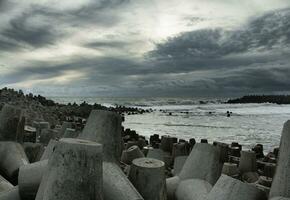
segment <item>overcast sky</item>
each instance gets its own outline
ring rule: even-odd
[[[8,86],[47,95],[126,96],[234,96],[253,93],[290,93],[290,0],[148,0],[27,0],[23,1],[15,0],[0,0],[0,87]]]

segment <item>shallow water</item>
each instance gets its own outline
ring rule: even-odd
[[[140,115],[127,115],[124,124],[125,128],[130,128],[135,130],[140,134],[148,137],[152,134],[169,135],[185,139],[194,138],[198,141],[203,138],[207,138],[209,142],[218,141],[229,143],[235,141],[244,145],[244,149],[248,149],[258,143],[264,144],[265,153],[271,150],[275,147],[279,146],[281,132],[284,122],[290,119],[290,105],[262,104],[223,104],[219,103],[215,100],[210,99],[206,104],[200,104],[199,101],[204,99],[146,98],[99,98],[91,97],[87,98],[83,97],[78,99],[67,98],[63,99],[59,98],[54,100],[65,102],[74,100],[78,103],[85,100],[91,103],[97,102],[106,105],[112,105],[117,104],[129,106],[134,106],[144,108],[151,108],[157,110],[153,112]],[[230,118],[225,115],[227,111],[233,112]],[[168,112],[172,112],[170,117]],[[160,109],[167,112],[159,111]]]

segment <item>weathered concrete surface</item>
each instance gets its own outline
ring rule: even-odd
[[[79,134],[79,132],[78,132],[74,129],[70,128],[66,128],[65,132],[62,137],[65,138],[77,138]]]
[[[208,195],[206,199],[209,200],[265,200],[267,199],[265,193],[254,186],[249,184],[244,183],[238,180],[225,175],[221,175],[221,176]]]
[[[223,164],[220,159],[220,152],[218,148],[209,144],[203,143],[198,143],[200,144],[196,144],[188,157],[179,175],[179,176],[181,180],[190,179],[200,179],[204,180],[208,182],[212,185],[214,185],[220,176],[222,170]]]
[[[37,193],[36,200],[62,200],[66,199],[73,200],[85,200],[89,199],[94,200],[103,200],[102,189],[102,147],[100,144],[93,142],[84,140],[67,138],[62,138],[56,145],[52,155],[49,160],[47,170],[44,175]]]
[[[290,198],[280,197],[275,197],[273,198],[269,199],[271,200],[290,200]]]
[[[121,161],[127,164],[131,164],[134,159],[140,158],[144,157],[144,155],[142,151],[140,150],[138,146],[134,145],[135,146],[132,146],[128,149],[123,151],[121,158]]]
[[[223,174],[230,176],[234,176],[238,174],[239,173],[237,164],[233,163],[229,163],[227,162],[225,163],[224,163],[222,171]]]
[[[241,151],[241,155],[239,165],[239,170],[241,173],[250,172],[255,172],[257,169],[256,157],[256,153],[252,151]]]
[[[55,147],[58,142],[59,141],[54,140],[50,140],[49,144],[46,146],[44,151],[42,155],[40,160],[46,160],[50,158],[53,152],[54,147]]]
[[[173,176],[175,177],[168,178],[166,179],[167,195],[167,199],[170,200],[175,200],[176,198],[175,194],[177,189],[180,182],[180,180],[179,176]]]
[[[133,160],[130,171],[129,175],[129,179],[144,199],[145,200],[166,200],[167,198],[166,188],[165,173],[165,166],[164,162],[161,161],[156,159],[148,158],[140,158]]]
[[[173,173],[173,175],[178,175],[182,169],[184,165],[184,162],[185,164],[187,158],[189,157],[187,156],[177,156],[179,157],[175,157],[174,162],[174,166],[172,171]]]
[[[212,185],[210,184],[206,181],[199,179],[189,179],[187,180],[181,181],[177,188],[176,193],[177,200],[204,200],[212,188]]]
[[[61,128],[58,133],[58,137],[61,138],[63,137],[67,128],[71,128],[70,129],[72,128],[72,123],[70,122],[63,122],[62,126],[61,127]]]
[[[0,169],[5,175],[11,183],[16,184],[17,184],[18,171],[21,166],[24,165],[29,164],[28,158],[27,157],[21,144],[14,142],[0,142]]]
[[[19,108],[6,104],[5,104],[2,109],[0,113],[0,141],[17,141],[21,143],[22,143],[23,139],[24,129],[25,123],[25,119],[23,115],[23,111]]]
[[[272,186],[270,192],[270,198],[278,196],[290,198],[290,146],[290,120],[284,124],[284,125],[280,142],[279,155],[279,157],[275,175],[273,181]]]
[[[3,192],[0,193],[0,200],[23,200],[20,198],[18,186],[17,186],[15,187],[14,187],[10,190]]]
[[[10,190],[13,188],[13,185],[3,177],[0,175],[0,193],[5,191]]]
[[[112,162],[108,162],[104,161],[103,164],[103,187],[104,199],[107,200],[143,200],[143,198],[132,184],[128,179],[120,168],[116,163]]]
[[[35,162],[35,163],[23,166],[20,167],[18,179],[19,191],[22,200],[28,200],[35,199],[37,192],[43,176],[47,168],[48,162],[48,160],[42,160],[44,161]]]
[[[23,147],[26,154],[28,158],[30,163],[32,163],[40,160],[41,157],[44,151],[44,146],[42,144],[38,143],[37,143],[26,142],[22,144]]]
[[[121,154],[122,150],[121,143],[122,138],[121,137],[121,124],[122,120],[120,115],[114,112],[101,110],[93,110],[90,115],[85,126],[83,132],[79,136],[79,138],[93,141],[98,143],[103,144],[104,160],[109,161],[119,161]]]
[[[148,158],[152,158],[160,160],[164,162],[165,162],[164,156],[165,156],[167,152],[165,152],[161,149],[152,149],[152,148],[148,150],[147,156]]]
[[[45,145],[47,145],[48,144],[50,140],[58,138],[58,131],[54,129],[41,129],[39,138],[39,142]]]
[[[165,135],[161,137],[160,149],[161,149],[166,152],[172,153],[173,145],[175,143],[177,143],[177,138],[175,137],[167,136]]]

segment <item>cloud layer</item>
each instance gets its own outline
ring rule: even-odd
[[[252,1],[252,4],[218,0],[201,2],[195,1],[186,1],[182,4],[176,0],[164,1],[97,0],[69,1],[41,1],[31,0],[19,3],[11,0],[0,0],[0,86],[8,86],[31,90],[49,95],[69,95],[134,96],[229,96],[253,93],[289,93],[290,83],[287,79],[290,74],[290,4],[285,0]],[[171,12],[174,7],[176,12]]]

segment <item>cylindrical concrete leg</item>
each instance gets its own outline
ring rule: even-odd
[[[222,171],[223,163],[221,162],[220,155],[220,149],[217,147],[204,143],[199,143],[194,146],[194,147],[187,159],[179,175],[179,176],[181,180],[190,179],[200,179],[204,180],[208,182],[212,185],[214,185],[220,176]]]
[[[270,198],[273,197],[280,196],[290,198],[290,192],[289,188],[290,184],[290,120],[284,124],[284,125],[280,142],[278,161],[275,175],[273,180],[272,185],[270,192]]]
[[[19,191],[22,200],[26,200],[35,199],[37,192],[43,176],[47,167],[48,161],[49,160],[42,160],[44,161],[35,162],[35,163],[23,166],[20,167],[18,179]]]
[[[20,167],[29,163],[28,159],[21,144],[13,142],[0,142],[0,168],[3,173],[4,173],[11,183],[16,184],[17,184],[18,172]]]
[[[178,186],[180,182],[180,178],[177,176],[173,176],[175,177],[167,178],[166,181],[167,195],[167,199],[170,200],[176,200],[176,198],[175,194]]]
[[[144,157],[144,156],[143,152],[138,148],[140,147],[133,145],[135,146],[131,146],[129,149],[125,150],[127,161],[126,163],[129,164],[131,164],[134,159],[140,158]]]
[[[241,151],[241,156],[239,164],[239,169],[241,173],[250,172],[255,172],[257,170],[256,161],[256,156],[255,152],[251,151]]]
[[[145,200],[166,200],[167,198],[166,188],[165,175],[165,167],[164,162],[155,159],[149,158],[139,158],[134,160],[133,160],[129,175],[129,179]]]
[[[39,189],[37,193],[36,200],[63,200],[67,199],[72,200],[87,200],[85,199],[99,200],[103,200],[102,189],[102,146],[97,143],[89,141],[69,138],[64,138],[58,142],[52,155],[48,162],[48,166],[44,176],[43,177]]]
[[[223,174],[227,175],[232,177],[233,176],[237,175],[239,173],[237,164],[233,163],[226,163],[228,162],[224,163],[222,171]]]
[[[177,156],[179,157],[175,157],[174,161],[173,174],[174,175],[178,175],[182,169],[184,165],[184,162],[185,164],[187,158],[189,157],[187,156]]]
[[[53,152],[54,147],[55,147],[58,142],[59,141],[54,140],[50,140],[50,141],[47,146],[46,146],[44,151],[42,155],[40,160],[46,160],[50,158]]]
[[[104,199],[107,200],[143,200],[142,196],[139,193],[126,176],[117,164],[112,162],[105,162],[104,160],[103,165],[103,187]]]
[[[0,193],[5,191],[10,190],[13,188],[13,185],[3,177],[0,175]]]
[[[15,187],[14,187],[10,190],[3,192],[0,193],[0,200],[23,200],[20,198],[18,186],[17,186]]]
[[[103,144],[104,160],[109,161],[119,161],[121,156],[122,151],[121,140],[122,140],[121,135],[121,116],[117,113],[109,111],[99,110],[92,110],[83,131],[79,136],[79,138],[89,140]]]
[[[266,196],[264,192],[258,189],[254,186],[249,184],[244,183],[238,180],[225,175],[221,175],[221,176],[210,192],[207,197],[207,200],[266,200]]]
[[[177,143],[177,139],[176,137],[166,136],[165,135],[161,137],[161,141],[160,148],[164,151],[171,153],[172,152],[173,144],[176,143]]]
[[[177,188],[176,193],[177,200],[201,200],[206,199],[206,197],[212,188],[212,185],[205,181],[200,179],[190,179],[182,181],[181,181]]]

